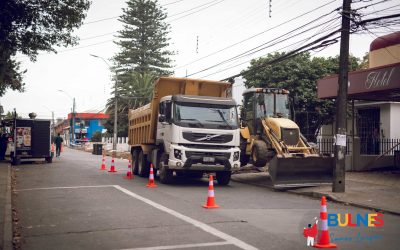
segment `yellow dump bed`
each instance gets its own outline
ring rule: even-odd
[[[172,77],[161,77],[155,82],[154,87],[152,101],[146,105],[134,110],[129,110],[128,119],[129,117],[129,129],[128,134],[129,138],[128,145],[151,144],[155,143],[156,131],[157,127],[158,111],[159,102],[162,97],[170,95],[175,95],[179,94],[186,95],[207,96],[218,97],[228,97],[228,93],[227,90],[231,88],[231,84],[227,82],[205,80],[201,79],[178,78]]]

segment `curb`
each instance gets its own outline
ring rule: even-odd
[[[378,207],[371,206],[350,201],[350,202],[342,200],[330,194],[326,194],[319,192],[312,191],[306,192],[298,192],[294,190],[288,190],[289,193],[306,196],[320,199],[323,195],[324,196],[330,201],[346,205],[350,205],[356,207],[373,210],[382,212],[394,215],[400,215],[400,212],[387,209],[383,209]]]
[[[12,234],[13,236],[12,229],[12,216],[11,195],[11,173],[10,164],[6,167],[8,168],[7,175],[7,180],[6,193],[4,211],[4,219],[3,234],[4,232],[3,239],[3,249],[6,250],[11,250],[13,249],[12,242]]]
[[[385,213],[399,216],[400,215],[400,211],[394,211],[389,209],[385,209],[380,207],[373,206],[359,203],[350,201],[345,201],[331,194],[327,194],[322,192],[314,191],[299,191],[295,189],[290,189],[285,191],[288,193],[299,195],[301,195],[318,199],[321,199],[322,196],[324,196],[330,201],[346,205],[350,205],[356,207],[372,210],[384,212]],[[236,182],[250,185],[254,186],[263,187],[273,191],[280,191],[282,190],[277,190],[272,187],[265,184],[262,184],[252,183],[248,181],[240,179],[232,178],[231,179],[231,180]]]

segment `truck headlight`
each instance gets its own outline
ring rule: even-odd
[[[233,157],[233,161],[238,161],[239,160],[240,152],[238,151],[236,152],[234,152]]]
[[[174,157],[177,159],[182,159],[182,154],[181,150],[175,149],[174,150]]]

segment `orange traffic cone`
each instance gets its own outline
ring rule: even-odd
[[[100,171],[101,170],[106,170],[105,159],[104,153],[102,157],[102,163]]]
[[[321,223],[319,224],[319,228],[318,239],[317,244],[314,245],[314,247],[319,248],[337,248],[336,244],[332,243],[330,243],[329,232],[328,227],[327,216],[327,212],[326,197],[322,196],[321,200],[320,217]]]
[[[128,167],[130,170],[131,166],[131,161],[132,160],[128,159]]]
[[[125,175],[124,179],[133,179],[133,175],[131,171],[131,166],[130,159],[128,165],[128,170],[126,176]]]
[[[147,186],[149,188],[153,188],[157,187],[157,186],[154,181],[154,176],[153,165],[151,162],[150,167],[150,171],[149,180]]]
[[[113,157],[111,162],[111,166],[109,171],[107,172],[118,172],[115,170],[114,161],[114,157]]]
[[[219,207],[216,203],[215,205],[214,194],[213,181],[213,177],[211,174],[209,178],[209,183],[208,194],[207,201],[205,205],[203,205],[203,207],[208,209],[211,208],[219,208]]]

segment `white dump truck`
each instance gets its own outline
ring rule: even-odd
[[[232,84],[226,82],[170,77],[160,77],[154,84],[153,96],[150,103],[134,110],[129,110],[129,142],[132,158],[132,173],[144,177],[148,177],[151,163],[153,165],[162,183],[169,183],[173,180],[174,175],[195,178],[201,178],[205,172],[215,173],[219,185],[227,185],[230,180],[232,170],[240,168],[240,129],[236,102],[227,96]]]

